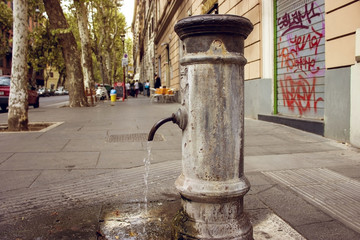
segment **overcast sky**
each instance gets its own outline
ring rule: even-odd
[[[122,5],[121,11],[124,15],[126,20],[126,23],[128,27],[131,27],[132,22],[133,18],[134,6],[134,0],[124,0],[123,3],[123,7]]]

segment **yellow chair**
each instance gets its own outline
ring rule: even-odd
[[[166,95],[165,93],[164,98],[165,102],[171,101],[169,102],[175,102],[175,90],[173,89],[166,89]]]
[[[151,97],[150,98],[150,102],[154,100],[155,99],[157,99],[158,102],[163,102],[164,95],[162,93],[162,89],[158,88],[157,89],[153,88],[150,88]]]

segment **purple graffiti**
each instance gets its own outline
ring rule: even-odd
[[[320,13],[316,13],[314,7],[314,2],[312,2],[309,9],[308,4],[305,4],[305,10],[302,14],[300,10],[298,10],[293,13],[289,14],[290,13],[286,13],[281,17],[277,19],[277,23],[281,30],[282,28],[286,29],[282,34],[283,37],[288,31],[295,29],[308,29],[311,24],[311,19],[315,17],[320,16]],[[304,22],[305,19],[305,24]]]

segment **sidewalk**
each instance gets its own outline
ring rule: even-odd
[[[159,138],[148,146],[147,135],[154,123],[176,111],[180,105],[175,103],[150,103],[148,98],[141,96],[110,106],[110,102],[100,102],[95,107],[83,108],[29,108],[29,122],[62,122],[59,126],[44,132],[18,133],[0,133],[0,239],[169,239],[169,229],[171,218],[180,207],[179,197],[173,183],[181,172],[181,131],[175,124],[167,123],[158,130]],[[251,191],[245,195],[245,209],[254,224],[254,239],[360,239],[360,150],[332,140],[277,124],[249,119],[245,120],[245,173],[251,184]],[[148,156],[151,148],[151,163],[149,173],[145,171],[144,161]],[[1,113],[0,123],[7,123],[7,114]],[[146,226],[140,219],[145,219]],[[146,208],[149,214],[145,216]]]

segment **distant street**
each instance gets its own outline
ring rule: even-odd
[[[40,97],[40,107],[38,108],[54,108],[63,106],[67,104],[68,104],[69,98],[69,96],[67,95],[63,95],[61,96],[56,96],[44,97]],[[0,114],[7,113],[7,111],[1,111],[0,109]],[[29,106],[29,111],[32,111],[33,107]]]
[[[61,96],[57,96],[45,97],[41,97],[40,100],[40,108],[43,107],[57,107],[66,104],[69,100],[69,96],[67,95],[63,95]]]

